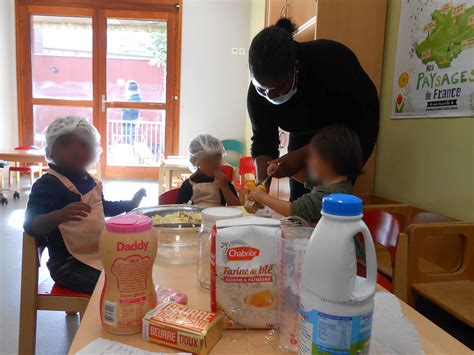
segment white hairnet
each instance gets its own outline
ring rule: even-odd
[[[204,134],[198,136],[190,141],[188,148],[188,154],[190,162],[193,166],[197,167],[202,157],[214,154],[220,154],[224,157],[225,150],[223,145],[220,140],[208,134]]]
[[[47,162],[54,163],[52,156],[52,152],[54,144],[58,138],[64,135],[72,133],[79,137],[88,143],[93,153],[93,159],[92,164],[96,163],[102,151],[100,143],[100,135],[96,128],[85,118],[76,116],[65,116],[57,119],[47,126],[45,130],[45,138],[46,142],[45,151],[45,157]]]

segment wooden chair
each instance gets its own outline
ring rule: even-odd
[[[405,232],[408,227],[415,223],[437,223],[441,222],[448,223],[464,223],[458,220],[422,209],[406,204],[381,204],[377,205],[368,205],[364,206],[364,213],[371,211],[383,211],[392,214],[397,220],[399,224],[401,232]],[[395,271],[393,268],[392,258],[384,248],[376,248],[378,265],[385,275],[395,280]],[[437,243],[444,243],[445,250],[451,250],[454,255],[458,255],[463,249],[455,239],[450,239],[442,238]],[[445,265],[448,260],[444,259],[434,261],[429,259],[429,254],[424,261],[424,270],[436,270]],[[404,281],[405,275],[401,269],[406,267],[403,266],[402,261],[397,263],[399,268],[396,284],[403,285],[406,281]],[[397,295],[399,298],[406,299],[406,289]],[[403,249],[405,241],[401,241]],[[397,293],[396,286],[394,291]]]
[[[35,353],[37,310],[63,311],[74,313],[79,312],[81,319],[89,302],[90,295],[86,293],[74,291],[56,285],[50,277],[38,285],[38,271],[40,264],[41,255],[44,248],[39,246],[34,238],[24,233],[23,238],[22,265],[20,312],[19,335],[19,354],[28,355]]]
[[[355,195],[363,200],[364,205],[371,205],[390,204],[398,204],[402,203],[397,201],[372,193],[357,193],[353,194]]]
[[[407,302],[414,307],[417,296],[421,296],[432,302],[452,315],[474,328],[474,224],[436,223],[438,224],[414,224],[408,227],[407,234],[408,247],[407,260],[407,283],[408,293]],[[458,256],[459,260],[453,264],[452,270],[443,270],[439,272],[429,272],[423,271],[423,259],[429,257],[430,260],[436,260],[440,258],[447,258],[452,259],[451,250],[444,249],[445,243],[438,243],[439,239],[454,239],[460,241],[463,247],[462,254]]]
[[[408,226],[414,223],[427,223],[450,222],[461,222],[453,218],[438,214],[407,204],[390,204],[380,204],[364,205],[364,211],[371,211],[375,210],[388,212],[396,217],[402,232],[405,232]]]

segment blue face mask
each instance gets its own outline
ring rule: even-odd
[[[264,97],[270,102],[275,105],[280,105],[290,100],[297,92],[297,85],[298,71],[295,66],[293,82],[291,89],[286,94],[282,95],[272,98],[268,97],[268,92],[272,90],[270,89],[266,89],[262,87],[256,82],[254,82],[254,85],[258,94]]]
[[[284,103],[290,100],[294,95],[297,91],[297,87],[292,87],[288,93],[284,95],[279,96],[272,99],[267,97],[266,97],[268,101],[275,105],[279,105]]]

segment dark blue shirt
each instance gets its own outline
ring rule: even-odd
[[[137,109],[129,108],[125,108],[123,109],[122,110],[122,120],[130,121],[139,119],[139,110]],[[127,98],[128,103],[129,102],[139,102],[143,101],[139,93],[135,93],[131,95]]]
[[[33,184],[25,214],[24,229],[27,233],[41,240],[48,247],[50,259],[55,262],[60,262],[70,256],[65,245],[61,233],[57,227],[47,235],[37,235],[31,229],[31,222],[39,215],[46,214],[63,208],[69,204],[75,202],[80,202],[81,196],[69,190],[61,181],[51,174],[45,174]],[[81,176],[68,174],[51,163],[50,167],[68,178],[76,187],[82,195],[92,190],[96,185],[94,179],[88,174]],[[104,213],[106,217],[114,216],[129,211],[133,208],[131,201],[107,201],[103,199],[103,203]]]

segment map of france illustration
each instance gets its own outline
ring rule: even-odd
[[[425,40],[416,45],[416,54],[425,65],[431,62],[435,62],[439,68],[449,68],[453,60],[459,56],[463,51],[474,47],[474,6],[468,7],[465,3],[455,6],[448,4],[439,9],[435,10],[431,15],[432,21],[424,26],[424,32],[428,32]]]

